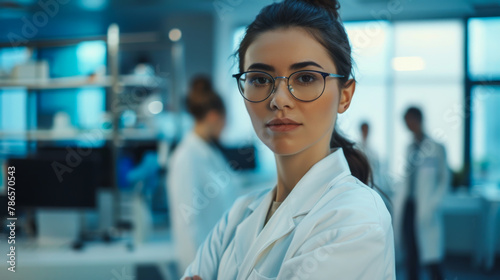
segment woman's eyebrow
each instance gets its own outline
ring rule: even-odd
[[[291,69],[289,70],[296,70],[304,68],[308,66],[314,66],[323,69],[320,65],[312,61],[304,61],[306,62],[301,62],[292,64],[289,68]]]
[[[273,66],[262,63],[254,63],[248,67],[248,70],[258,70],[269,71],[273,71],[276,69]]]
[[[315,62],[311,61],[303,61],[305,62],[300,62],[292,64],[289,68],[291,69],[289,70],[296,70],[304,68],[308,66],[314,66],[322,69],[324,68]],[[270,72],[275,71],[274,67],[270,65],[262,63],[254,63],[248,67],[248,70],[255,70],[272,71]]]

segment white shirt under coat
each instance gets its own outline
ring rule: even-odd
[[[239,198],[218,223],[198,250],[195,260],[187,269],[183,277],[199,275],[205,280],[216,279],[325,279],[354,280],[395,279],[394,245],[391,218],[380,196],[373,190],[351,175],[349,168],[342,149],[337,150],[314,165],[303,177],[264,226],[264,222],[273,198],[275,189],[258,192]]]

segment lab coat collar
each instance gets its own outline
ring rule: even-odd
[[[235,242],[245,242],[251,246],[243,251],[237,253],[237,258],[242,260],[240,272],[237,279],[246,279],[255,265],[262,252],[276,241],[292,231],[296,226],[295,218],[307,214],[327,190],[331,186],[337,181],[350,174],[350,170],[344,155],[342,149],[338,149],[317,163],[304,175],[273,215],[264,228],[264,222],[272,200],[276,191],[276,186],[260,198],[262,199],[257,199],[247,207],[253,212],[238,226],[235,238]]]
[[[192,147],[196,147],[196,151],[195,151],[199,156],[204,157],[209,157],[213,155],[214,154],[220,153],[219,149],[213,144],[209,142],[207,142],[197,134],[193,131],[192,131],[185,135],[186,140],[184,141],[193,143]],[[221,153],[222,159],[223,157]]]
[[[193,130],[186,135],[187,142],[188,141],[190,141],[195,143],[198,145],[200,145],[208,148],[209,146],[209,144],[197,134]]]
[[[424,133],[422,136],[422,139],[420,141],[414,136],[412,140],[412,143],[411,144],[416,146],[419,147],[425,142],[429,139],[427,135],[427,134]]]
[[[186,142],[190,142],[194,143],[193,147],[199,147],[201,151],[202,150],[207,150],[209,147],[207,143],[197,134],[193,131],[192,131],[187,134],[186,133],[185,140]]]
[[[312,208],[327,189],[327,187],[333,185],[334,181],[338,180],[347,175],[351,174],[348,164],[343,152],[342,148],[338,148],[329,155],[318,162],[302,177],[284,201],[280,207],[287,204],[292,206],[288,209],[293,210],[292,218],[300,215],[305,214]],[[269,206],[273,198],[276,191],[276,185],[273,189],[264,195],[262,199],[257,199],[247,206],[252,212],[263,204]]]
[[[307,214],[328,189],[331,186],[337,181],[346,176],[351,174],[347,161],[341,148],[340,148],[335,151],[314,165],[301,179],[283,202],[289,205],[288,209],[293,212],[292,217],[294,218],[301,215]]]

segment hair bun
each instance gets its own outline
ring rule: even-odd
[[[340,8],[340,3],[336,0],[302,0],[302,1],[321,8],[325,9],[331,14],[334,19],[339,20],[339,15],[338,11]]]

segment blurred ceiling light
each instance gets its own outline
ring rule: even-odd
[[[169,39],[174,42],[178,41],[180,40],[182,36],[182,32],[179,29],[175,28],[173,29],[171,29],[169,33]]]
[[[159,101],[153,101],[148,105],[148,109],[151,114],[156,114],[160,113],[163,109],[163,103]]]
[[[425,69],[425,61],[420,57],[394,57],[392,61],[392,65],[394,70],[397,71],[420,71]]]

